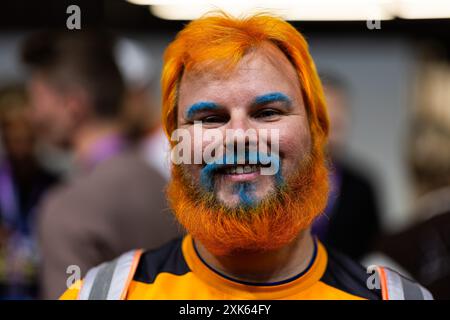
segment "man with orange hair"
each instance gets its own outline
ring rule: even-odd
[[[200,18],[187,25],[166,50],[162,75],[163,125],[172,145],[172,177],[167,192],[174,214],[189,235],[152,251],[135,250],[91,270],[82,282],[78,282],[63,295],[62,299],[371,299],[431,298],[430,294],[417,284],[385,268],[374,268],[369,272],[339,253],[327,249],[310,234],[310,225],[326,206],[328,187],[324,148],[328,132],[328,119],[321,85],[306,42],[299,32],[285,21],[266,15],[257,15],[242,19],[221,14]]]

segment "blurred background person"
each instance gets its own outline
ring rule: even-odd
[[[167,209],[163,191],[165,182],[158,172],[150,167],[127,137],[123,116],[126,94],[126,88],[114,55],[115,40],[103,31],[90,31],[79,32],[45,31],[31,35],[25,42],[22,49],[23,60],[31,72],[29,86],[34,112],[34,119],[50,142],[73,152],[77,171],[70,181],[53,192],[47,197],[41,208],[39,223],[39,237],[42,256],[42,297],[55,299],[67,288],[68,266],[75,265],[81,269],[81,277],[90,268],[103,261],[109,260],[126,251],[136,247],[151,248],[162,244],[176,235],[177,229]]]
[[[417,109],[413,115],[407,144],[408,148],[408,163],[416,196],[413,211],[409,225],[399,232],[384,237],[379,244],[378,251],[388,256],[380,258],[399,265],[414,278],[423,283],[432,293],[436,299],[450,299],[450,64],[442,63],[428,63],[420,79],[420,94],[416,97],[418,102]]]
[[[3,153],[0,157],[0,299],[27,299],[36,298],[37,292],[37,281],[38,255],[36,250],[35,233],[36,207],[44,194],[57,180],[56,176],[45,169],[38,161],[35,153],[36,133],[29,118],[29,102],[24,87],[20,85],[11,85],[0,88],[0,134],[3,147]]]
[[[115,55],[118,65],[126,84],[126,96],[124,100],[124,109],[122,115],[122,121],[124,125],[125,134],[139,145],[142,155],[147,163],[154,169],[168,182],[170,176],[169,153],[169,143],[162,129],[160,104],[157,98],[157,92],[159,80],[159,74],[156,69],[155,61],[151,54],[142,47],[138,42],[128,38],[121,37],[115,47]]]
[[[135,40],[125,37],[121,37],[117,39],[114,48],[114,57],[117,62],[118,68],[122,75],[126,89],[123,101],[122,122],[124,126],[125,134],[133,140],[139,140],[145,138],[148,133],[159,123],[160,117],[159,105],[155,96],[155,86],[159,78],[156,72],[154,62],[152,55],[148,52]]]
[[[370,178],[367,174],[367,169],[362,170],[355,166],[356,159],[346,154],[346,141],[351,122],[350,92],[345,80],[336,74],[330,72],[321,74],[321,78],[324,89],[330,120],[330,131],[328,149],[330,157],[330,192],[327,206],[323,214],[317,218],[313,225],[312,230],[324,243],[337,249],[356,260],[360,259],[371,250],[375,240],[380,231],[380,218],[379,205],[375,188]],[[348,230],[352,230],[352,237],[348,235]]]

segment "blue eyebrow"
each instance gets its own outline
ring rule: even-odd
[[[202,111],[213,110],[217,109],[218,107],[219,106],[215,103],[213,102],[203,101],[201,102],[197,102],[190,106],[186,112],[186,118],[191,119],[193,118],[195,114]]]
[[[253,102],[254,105],[260,105],[278,101],[287,102],[289,107],[291,103],[291,99],[286,95],[280,92],[274,92],[270,93],[259,96],[256,97]]]

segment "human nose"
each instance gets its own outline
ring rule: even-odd
[[[233,111],[230,115],[230,119],[225,129],[225,145],[227,149],[230,148],[237,149],[237,152],[240,153],[244,151],[244,149],[251,149],[256,148],[258,141],[257,133],[251,122],[247,113],[244,109],[238,109]]]

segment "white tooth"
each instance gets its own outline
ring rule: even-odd
[[[251,168],[252,172],[256,172],[257,170],[257,166],[256,165],[252,165]]]
[[[230,172],[232,174],[236,174],[236,167],[231,167]]]
[[[244,167],[244,173],[248,173],[252,172],[252,170],[251,166],[247,165],[245,166]]]
[[[243,166],[237,166],[236,171],[237,174],[243,174],[244,173],[244,169]]]
[[[226,173],[229,174],[234,174],[235,168],[233,167],[229,167],[228,169],[227,167]]]

